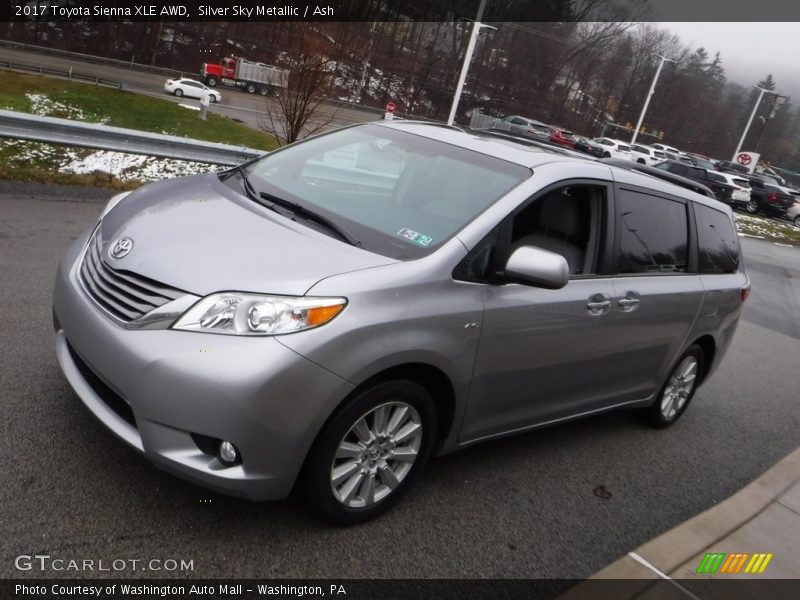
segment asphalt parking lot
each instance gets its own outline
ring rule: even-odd
[[[215,495],[162,473],[109,434],[80,403],[60,373],[54,356],[50,299],[56,261],[75,237],[97,219],[109,191],[0,182],[0,401],[4,416],[0,423],[0,577],[111,576],[345,578],[481,578],[486,577],[583,578],[642,543],[729,496],[800,444],[800,409],[796,385],[800,360],[800,250],[744,238],[743,247],[754,288],[732,349],[716,375],[698,393],[690,410],[675,427],[660,432],[645,428],[624,411],[481,445],[431,463],[417,486],[398,507],[376,521],[346,529],[331,528],[312,519],[295,501],[256,504]],[[193,572],[47,572],[15,570],[14,559],[21,554],[45,554],[66,559],[173,559],[193,562]]]

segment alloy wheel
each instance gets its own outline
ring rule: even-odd
[[[698,371],[698,362],[695,356],[689,355],[681,362],[670,377],[662,395],[660,406],[662,417],[667,421],[674,419],[681,410],[690,396],[694,388]]]
[[[330,484],[334,497],[343,505],[350,508],[362,508],[372,506],[389,496],[410,473],[419,454],[423,436],[422,419],[414,407],[404,402],[388,402],[375,407],[358,419],[349,429],[338,445],[330,471]]]

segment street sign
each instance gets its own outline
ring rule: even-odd
[[[394,102],[390,101],[386,104],[384,120],[393,120],[394,113],[396,106]]]
[[[735,155],[734,160],[737,163],[743,166],[747,167],[749,172],[753,173],[756,165],[758,162],[760,155],[759,153],[747,152],[740,152]]]

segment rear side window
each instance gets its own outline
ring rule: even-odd
[[[709,172],[707,175],[709,180],[722,183],[727,183],[727,179],[724,176]]]
[[[685,165],[675,163],[667,162],[659,163],[656,167],[667,171],[681,175],[687,175],[688,169]]]
[[[689,167],[687,171],[687,177],[697,178],[701,179],[706,178],[705,176],[706,174],[704,170],[699,168],[693,167]]]
[[[732,273],[737,271],[740,262],[738,238],[729,217],[721,212],[696,203],[694,207],[698,231],[699,259],[700,273]]]
[[[622,189],[620,196],[620,225],[619,274],[643,274],[676,273],[686,272],[688,259],[688,236],[687,213],[685,204],[667,199]]]

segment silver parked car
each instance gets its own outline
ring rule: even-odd
[[[552,127],[539,121],[516,115],[512,115],[501,119],[510,132],[527,138],[542,141],[549,142],[553,131]]]
[[[227,172],[163,181],[112,198],[97,224],[76,241],[60,262],[53,298],[57,356],[65,376],[88,409],[116,435],[165,470],[219,492],[259,500],[284,498],[297,486],[316,513],[339,524],[363,521],[389,508],[409,489],[428,459],[483,441],[609,410],[631,407],[657,428],[671,425],[684,413],[700,383],[708,378],[730,345],[749,286],[729,207],[645,174],[473,132],[412,121],[355,125],[299,142]]]

